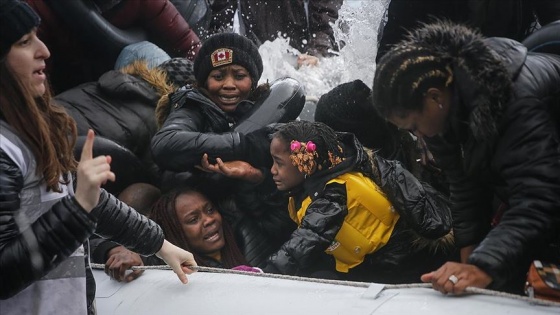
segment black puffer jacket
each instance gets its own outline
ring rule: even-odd
[[[23,234],[19,229],[15,219],[20,207],[19,193],[23,190],[23,176],[20,169],[6,153],[0,149],[0,164],[2,168],[0,172],[0,203],[2,210],[0,214],[0,277],[2,281],[0,288],[0,298],[10,297],[45,275],[68,257],[90,236],[94,233],[106,238],[110,238],[132,250],[143,255],[152,255],[160,249],[165,239],[161,228],[152,221],[141,215],[133,209],[122,203],[113,196],[102,190],[99,203],[89,214],[82,209],[73,197],[66,197],[54,204],[50,210],[36,220],[31,226],[33,233],[40,242],[36,248],[31,249]],[[29,258],[29,253],[33,250],[40,250],[39,254],[44,257],[43,264],[33,264]],[[14,268],[14,262],[18,262],[20,268]]]
[[[163,90],[169,89],[161,75],[156,69],[145,69],[138,63],[130,67],[131,75],[115,70],[109,71],[102,75],[98,81],[86,83],[68,90],[55,96],[56,102],[64,107],[69,115],[76,121],[79,136],[86,136],[88,129],[93,129],[96,135],[115,142],[115,148],[110,147],[110,142],[95,141],[94,150],[99,149],[100,153],[111,154],[110,150],[118,151],[118,146],[122,146],[134,154],[138,161],[128,161],[114,160],[112,166],[119,182],[129,184],[140,181],[158,185],[159,179],[159,171],[151,156],[150,142],[157,129],[154,110]],[[144,168],[144,172],[133,177],[127,178],[126,168],[133,163],[138,163]],[[115,152],[112,157],[118,159],[119,155]],[[115,194],[121,191],[110,191]],[[105,153],[101,148],[109,150]]]
[[[363,263],[346,274],[338,274],[342,278],[350,278],[362,281],[374,281],[380,279],[379,267],[386,268],[398,268],[400,264],[414,259],[420,251],[429,251],[427,246],[422,249],[413,245],[415,242],[432,240],[436,243],[450,245],[451,215],[448,203],[445,198],[427,185],[420,182],[396,161],[389,161],[376,157],[372,158],[372,153],[365,150],[352,133],[340,133],[346,157],[345,161],[330,170],[319,171],[304,182],[302,187],[292,193],[297,210],[305,198],[311,197],[312,201],[308,207],[302,223],[287,242],[282,245],[281,249],[269,258],[265,271],[286,274],[310,275],[320,270],[315,269],[317,265],[325,266],[324,260],[332,260],[332,256],[323,253],[332,242],[340,229],[345,217],[348,213],[346,191],[345,185],[333,183],[325,186],[328,181],[342,174],[353,171],[362,172],[376,181],[401,216],[388,242],[380,251],[367,255]],[[409,277],[407,281],[417,281],[420,274],[432,270],[421,262],[416,262],[416,270],[400,270],[401,273],[414,274],[414,278]],[[399,282],[399,280],[382,278],[387,282]],[[439,254],[434,254],[431,260],[436,261]]]
[[[170,101],[172,108],[163,125],[152,139],[151,147],[154,160],[163,169],[177,172],[192,171],[195,165],[199,165],[204,153],[208,153],[210,158],[220,157],[223,161],[240,160],[248,160],[248,146],[244,135],[233,131],[231,127],[243,113],[250,109],[253,104],[249,101],[244,101],[238,105],[237,111],[232,115],[228,115],[196,88],[187,86],[172,94]]]
[[[545,257],[559,261],[560,257],[544,247],[557,237],[560,230],[560,57],[551,55],[527,53],[526,48],[514,40],[492,38],[482,41],[473,42],[459,52],[468,62],[461,62],[462,66],[454,65],[454,90],[449,125],[442,137],[427,139],[438,163],[445,169],[449,179],[453,209],[454,229],[457,246],[479,245],[467,261],[482,269],[494,279],[492,286],[496,289],[517,290],[522,286],[530,259]],[[508,208],[500,217],[494,215],[492,208],[492,196],[497,196]],[[491,216],[500,220],[491,231]],[[437,45],[461,46],[453,42],[444,42]]]
[[[78,135],[86,135],[90,127],[98,135],[111,140],[125,147],[143,159],[150,155],[150,141],[156,130],[156,125],[154,112],[156,104],[161,96],[152,85],[138,76],[123,73],[116,70],[105,72],[98,81],[90,82],[68,90],[55,96],[56,102],[64,107],[77,123]]]
[[[150,142],[157,130],[155,116],[155,109],[158,101],[162,95],[170,92],[175,88],[164,75],[160,68],[149,68],[145,62],[135,62],[120,70],[112,70],[105,73],[96,81],[83,84],[68,90],[55,96],[56,102],[64,107],[76,122],[79,136],[74,151],[77,159],[81,153],[81,149],[88,129],[93,129],[97,136],[94,146],[94,154],[99,155],[111,155],[113,159],[111,166],[117,177],[115,181],[106,184],[104,188],[113,194],[117,195],[124,189],[133,183],[142,182],[160,186],[161,172],[151,157]]]

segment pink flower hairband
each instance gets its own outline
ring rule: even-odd
[[[296,140],[292,140],[290,144],[290,152],[291,150],[290,158],[293,165],[297,167],[300,172],[306,175],[311,175],[315,171],[315,167],[318,163],[314,160],[318,157],[318,155],[316,150],[317,148],[316,144],[311,141],[305,142],[301,142]]]
[[[312,153],[316,151],[316,144],[311,141],[306,142],[308,143],[303,142],[295,141],[297,140],[292,140],[291,142],[290,149],[292,152],[299,151],[303,146],[307,152]]]

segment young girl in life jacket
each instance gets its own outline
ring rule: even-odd
[[[278,190],[289,192],[289,215],[299,225],[288,240],[268,260],[263,271],[282,274],[389,283],[418,282],[423,270],[430,270],[450,254],[445,249],[451,249],[451,224],[449,207],[443,196],[429,186],[420,182],[397,162],[384,160],[365,150],[352,134],[335,132],[322,122],[294,121],[280,127],[273,135],[270,150],[274,162],[271,171]]]

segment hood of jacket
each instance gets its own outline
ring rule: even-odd
[[[165,76],[163,72],[155,68],[148,68],[145,61],[136,61],[121,70],[112,70],[105,73],[98,79],[98,86],[103,92],[118,98],[126,99],[130,98],[146,100],[151,104],[155,105],[161,96],[172,91],[172,85],[168,84]]]
[[[460,114],[454,119],[468,122],[468,130],[478,143],[495,137],[498,132],[498,123],[503,113],[505,104],[512,98],[512,82],[519,73],[525,61],[527,54],[527,49],[519,42],[504,38],[489,38],[472,43],[463,48],[463,52],[470,59],[460,58],[453,64],[454,76],[454,106]]]

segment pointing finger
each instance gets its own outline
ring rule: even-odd
[[[93,144],[95,135],[93,130],[89,128],[87,135],[86,140],[83,146],[81,157],[80,161],[91,160],[93,157]]]

